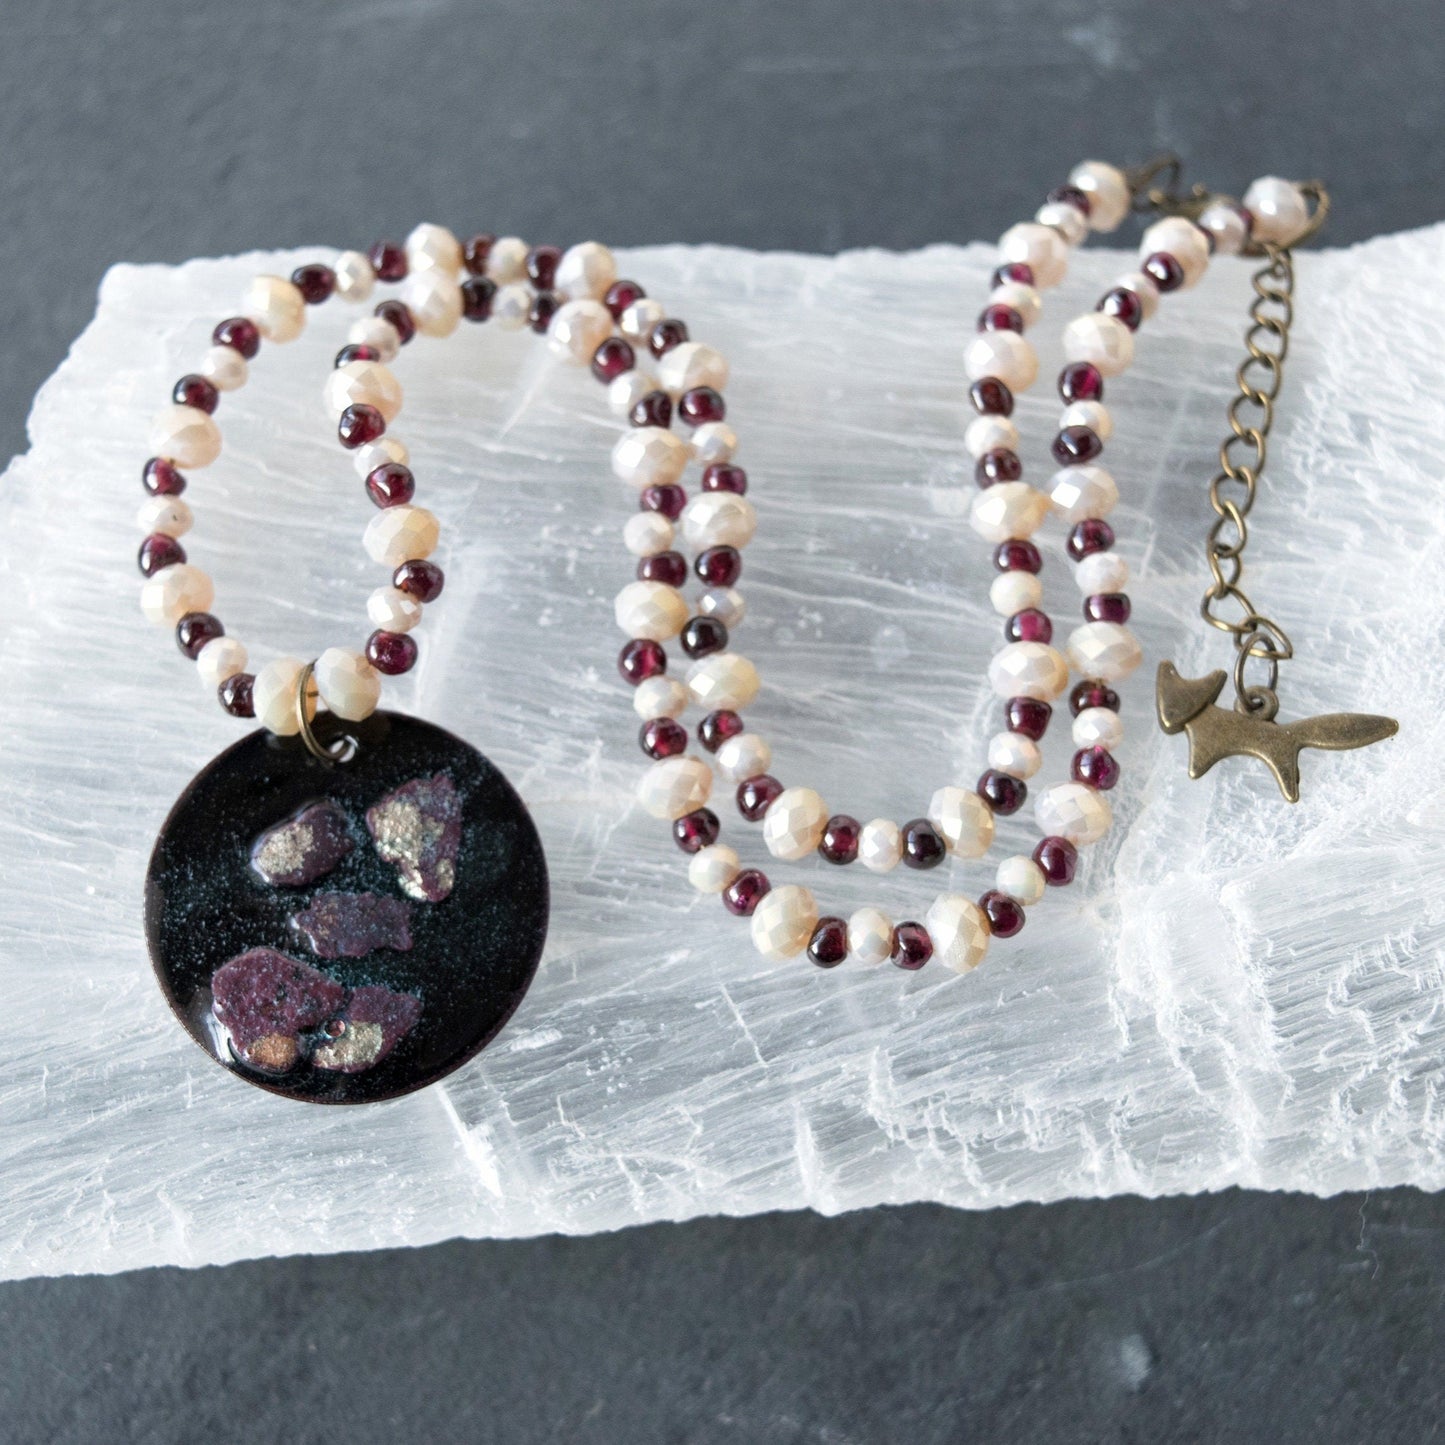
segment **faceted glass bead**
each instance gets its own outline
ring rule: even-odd
[[[243,671],[226,679],[218,686],[218,698],[223,708],[231,715],[240,718],[253,718],[255,714],[253,695],[254,675]]]
[[[620,321],[623,312],[635,302],[644,298],[646,293],[641,285],[635,281],[623,279],[613,282],[602,299],[615,321]]]
[[[1006,640],[1013,642],[1030,642],[1049,643],[1052,638],[1052,624],[1046,613],[1036,608],[1029,608],[1010,616],[1005,623],[1004,632]]]
[[[722,893],[722,900],[727,910],[735,916],[748,917],[753,914],[758,904],[772,888],[765,874],[755,868],[740,872]]]
[[[648,339],[649,348],[653,356],[659,358],[675,347],[689,340],[688,327],[679,319],[669,318],[658,322],[652,329]]]
[[[1144,318],[1143,304],[1136,293],[1124,287],[1116,287],[1105,294],[1098,304],[1098,311],[1115,317],[1131,330],[1136,330]]]
[[[686,559],[680,552],[666,551],[639,559],[637,566],[637,580],[660,582],[675,588],[681,588],[686,581],[687,572]]]
[[[946,856],[947,850],[943,837],[927,818],[918,818],[902,825],[903,854],[902,861],[907,867],[915,869],[931,869],[943,862]]]
[[[985,377],[972,383],[969,393],[970,399],[976,411],[982,415],[1010,416],[1014,408],[1014,397],[1007,385],[997,378]]]
[[[1097,680],[1086,680],[1078,683],[1070,694],[1069,704],[1072,716],[1077,717],[1081,711],[1091,708],[1103,708],[1117,712],[1120,706],[1120,699],[1118,694],[1104,682]]]
[[[1054,459],[1062,466],[1074,465],[1091,461],[1103,452],[1103,444],[1097,433],[1088,427],[1076,425],[1063,428],[1054,438],[1051,449]]]
[[[929,801],[927,821],[949,852],[963,858],[983,857],[993,840],[996,825],[992,812],[976,792],[959,787],[946,786],[936,790]],[[904,863],[908,862],[908,831],[904,829]]]
[[[812,935],[807,950],[809,960],[819,967],[830,968],[842,963],[848,955],[848,930],[846,921],[833,915],[819,919]]]
[[[988,671],[990,684],[998,696],[1005,698],[1024,696],[1050,701],[1064,690],[1068,682],[1068,665],[1062,654],[1048,644],[1016,642],[1004,644],[990,661]]]
[[[479,233],[468,239],[463,246],[463,263],[467,271],[474,277],[482,277],[486,270],[492,247],[496,240],[495,234],[487,233]]]
[[[705,491],[722,491],[740,495],[746,494],[748,487],[747,473],[743,468],[730,463],[716,463],[705,468],[702,474],[702,486]]]
[[[925,914],[925,922],[938,962],[953,971],[963,973],[975,968],[986,955],[990,937],[986,918],[978,905],[962,894],[945,894],[936,899]]]
[[[378,304],[374,309],[374,316],[390,323],[397,332],[402,345],[409,343],[416,335],[416,323],[409,308],[401,300],[389,299]]]
[[[907,971],[915,971],[922,968],[933,955],[933,943],[926,928],[920,923],[910,921],[900,923],[894,928],[891,962],[896,966]]]
[[[336,275],[331,267],[316,262],[296,268],[290,278],[308,304],[322,304],[333,294],[336,284]]]
[[[700,580],[713,587],[730,587],[736,583],[741,574],[742,562],[740,553],[733,547],[724,545],[706,549],[697,556],[694,563],[694,569]]]
[[[557,269],[562,253],[559,247],[547,245],[533,247],[528,253],[525,262],[526,272],[534,287],[541,291],[550,291],[554,287]]]
[[[773,803],[784,791],[783,785],[772,775],[762,774],[738,784],[736,799],[740,814],[748,821],[757,822],[762,820]]]
[[[199,374],[192,373],[181,377],[175,385],[172,395],[173,401],[179,405],[194,407],[209,414],[214,413],[219,401],[219,391],[213,383]]]
[[[687,425],[694,427],[708,423],[724,421],[726,414],[726,405],[723,396],[713,388],[704,386],[690,389],[680,397],[678,405],[679,418]]]
[[[1103,747],[1096,746],[1079,750],[1073,757],[1071,765],[1071,775],[1075,781],[1102,791],[1111,790],[1118,782],[1120,775],[1120,766],[1112,754]]]
[[[775,857],[791,861],[805,857],[819,846],[828,815],[823,800],[814,790],[804,787],[785,788],[772,802],[763,819],[763,837],[766,846]]]
[[[861,832],[861,825],[855,817],[839,814],[828,818],[817,850],[825,860],[836,865],[845,865],[853,862],[858,856]]]
[[[1018,733],[1036,742],[1042,739],[1047,729],[1052,713],[1051,705],[1043,700],[1017,696],[1009,699],[1005,706],[1005,719],[1008,730]]]
[[[654,760],[680,755],[686,751],[688,740],[687,730],[673,718],[664,716],[651,719],[642,725],[639,735],[639,743],[643,752]]]
[[[622,677],[634,687],[647,678],[666,673],[666,654],[660,643],[647,639],[632,639],[625,644],[619,653],[618,666]]]
[[[693,854],[716,842],[720,834],[720,821],[712,811],[706,808],[699,808],[674,820],[672,829],[674,840],[679,848],[686,853]]]
[[[1110,549],[1114,546],[1115,535],[1111,526],[1101,518],[1087,518],[1077,523],[1068,535],[1066,546],[1069,557],[1076,562],[1087,556]]]
[[[1035,848],[1032,856],[1044,874],[1046,883],[1051,886],[1064,886],[1071,882],[1075,874],[1078,856],[1076,847],[1064,837],[1049,836],[1042,839]]]
[[[1112,823],[1112,811],[1106,799],[1091,787],[1075,782],[1055,784],[1045,790],[1035,799],[1035,818],[1041,832],[1046,835],[1064,837],[1076,846],[1090,845],[1103,837]]]
[[[997,890],[990,890],[981,897],[979,905],[988,921],[990,931],[993,936],[1006,938],[1014,936],[1022,930],[1025,920],[1025,910],[1017,900]]]
[[[195,660],[202,648],[209,642],[224,635],[224,628],[219,619],[207,612],[192,612],[179,619],[176,629],[176,641],[182,653],[191,660]]]
[[[1125,593],[1114,594],[1094,594],[1085,599],[1084,614],[1089,621],[1102,621],[1122,625],[1128,621],[1131,613],[1130,599]]]
[[[1163,251],[1153,253],[1144,260],[1141,268],[1155,283],[1161,292],[1171,292],[1183,285],[1185,278],[1184,268],[1173,255]]]
[[[237,351],[248,361],[254,359],[260,348],[261,337],[260,330],[254,322],[244,317],[232,317],[220,322],[212,331],[212,340],[215,345],[229,347]]]
[[[182,473],[169,461],[160,457],[152,457],[145,465],[142,476],[144,489],[151,495],[180,496],[186,489],[186,480]]]
[[[728,629],[715,618],[694,615],[685,625],[680,636],[680,642],[685,654],[694,658],[725,650],[728,644]]]
[[[368,474],[365,485],[369,496],[376,506],[383,508],[405,504],[411,500],[415,491],[414,475],[406,465],[392,462],[384,464]]]
[[[685,507],[687,499],[685,489],[675,484],[660,484],[646,487],[639,495],[640,509],[657,512],[673,521],[678,519]]]
[[[1112,622],[1086,622],[1071,632],[1065,650],[1074,669],[1082,675],[1111,682],[1130,675],[1142,662],[1142,649],[1137,639],[1126,627]]]
[[[1042,567],[1042,557],[1037,545],[1026,539],[1010,539],[999,544],[994,551],[994,565],[999,572],[1022,571],[1038,575]]]
[[[352,450],[377,440],[385,433],[386,423],[382,412],[374,406],[363,404],[352,404],[344,409],[338,421],[338,437],[343,447]]]
[[[978,319],[977,327],[980,332],[1007,330],[1022,334],[1024,330],[1023,318],[1017,310],[1009,305],[996,303],[985,307]]]
[[[187,559],[184,549],[179,541],[168,535],[157,533],[146,537],[141,544],[138,553],[138,566],[143,576],[150,577],[165,567],[185,563]]]
[[[985,453],[976,461],[975,480],[981,486],[989,486],[1001,482],[1018,481],[1022,475],[1022,463],[1014,451],[1006,449],[996,449]]]
[[[655,390],[645,394],[633,406],[629,414],[629,420],[633,426],[647,426],[665,428],[671,425],[673,407],[671,398],[665,391]]]
[[[401,564],[393,574],[392,585],[423,603],[431,603],[441,594],[444,584],[444,573],[438,565],[426,559],[414,559]]]
[[[744,729],[743,719],[734,711],[722,709],[707,714],[700,722],[697,730],[699,742],[707,751],[715,753],[723,742],[742,733]]]
[[[977,792],[995,814],[1007,816],[1017,813],[1027,799],[1027,785],[1021,778],[991,768],[983,773],[977,785]]]
[[[990,285],[992,290],[1009,283],[1032,286],[1034,282],[1034,272],[1028,264],[1021,262],[1012,262],[999,265],[992,274]]]
[[[1097,368],[1088,362],[1075,362],[1062,367],[1058,381],[1058,390],[1061,398],[1067,403],[1082,401],[1102,401],[1104,393],[1103,376]]]
[[[494,299],[497,289],[496,283],[484,276],[474,275],[463,281],[460,288],[462,297],[462,314],[468,321],[483,322],[490,318]]]
[[[368,258],[379,280],[393,282],[405,279],[408,269],[408,261],[404,247],[393,241],[382,240],[375,243],[368,251]]]
[[[378,671],[390,675],[404,674],[414,666],[418,655],[418,645],[410,634],[379,630],[372,633],[366,644],[366,658]]]
[[[604,339],[593,355],[591,366],[592,374],[605,385],[635,366],[635,353],[630,343],[620,336],[611,336]]]

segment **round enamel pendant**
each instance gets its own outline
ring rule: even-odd
[[[358,1103],[394,1097],[429,1085],[466,1062],[494,1037],[519,1004],[539,964],[548,918],[548,879],[540,839],[522,801],[498,769],[468,744],[428,722],[379,711],[359,725],[320,715],[313,731],[323,744],[346,733],[357,745],[348,761],[330,764],[311,755],[299,740],[256,731],[221,754],[196,777],[175,805],[154,848],[146,882],[146,929],[153,963],[166,998],[189,1033],[216,1061],[256,1086],[313,1103]]]

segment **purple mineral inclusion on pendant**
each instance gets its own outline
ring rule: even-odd
[[[317,970],[270,948],[258,947],[232,958],[212,975],[213,1015],[227,1029],[236,1052],[244,1061],[269,1072],[288,1072],[300,1059],[304,1044],[302,1036],[318,1029],[339,1010],[346,996],[345,988]]]
[[[261,834],[254,843],[251,854],[252,867],[264,881],[276,886],[295,887],[305,886],[330,873],[351,850],[352,843],[345,814],[332,801],[325,800],[308,805],[292,817]]]
[[[380,1063],[415,1025],[422,1011],[421,1001],[413,995],[395,992],[379,985],[365,985],[353,990],[343,1014],[326,1028],[327,1039],[316,1048],[310,1059],[315,1068],[336,1072],[359,1073]]]
[[[367,810],[366,821],[378,855],[397,869],[402,890],[414,900],[436,903],[448,897],[456,881],[456,863],[461,837],[461,804],[450,777],[444,772],[428,778],[413,779],[389,793]]]
[[[411,905],[406,901],[370,893],[322,892],[315,895],[306,909],[293,916],[290,923],[306,940],[315,954],[320,958],[362,957],[378,947],[408,952],[412,946],[410,927]]]

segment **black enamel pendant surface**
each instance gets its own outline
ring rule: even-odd
[[[319,715],[313,731],[323,745],[346,733],[358,746],[346,763],[322,762],[301,741],[258,730],[222,753],[197,776],[175,805],[158,838],[146,879],[146,928],[151,955],[162,989],[189,1034],[217,1061],[252,1084],[290,1097],[319,1103],[358,1103],[394,1097],[431,1084],[464,1063],[494,1037],[519,1004],[538,967],[548,920],[548,880],[540,840],[522,801],[499,771],[470,745],[430,723],[381,711],[358,725]]]

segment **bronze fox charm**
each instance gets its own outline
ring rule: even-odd
[[[1165,661],[1158,668],[1156,695],[1160,725],[1168,735],[1184,730],[1189,740],[1189,777],[1198,779],[1223,757],[1247,755],[1260,759],[1270,768],[1288,802],[1299,801],[1299,752],[1304,747],[1332,750],[1354,749],[1394,735],[1399,728],[1396,720],[1382,716],[1344,713],[1323,715],[1282,724],[1215,704],[1228,676],[1222,669],[1197,680],[1183,678],[1171,662]]]

